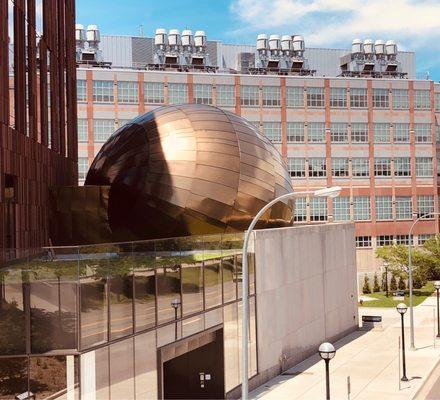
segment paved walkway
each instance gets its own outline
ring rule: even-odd
[[[412,399],[419,391],[440,358],[440,340],[435,341],[434,322],[435,297],[431,297],[414,309],[416,350],[409,350],[409,328],[405,329],[407,372],[408,382],[401,382],[399,378],[399,359],[398,344],[400,333],[400,316],[395,309],[381,308],[359,308],[360,321],[362,315],[382,315],[384,330],[380,331],[356,331],[334,344],[338,352],[330,364],[331,398],[335,400],[347,399],[347,377],[350,376],[351,384],[351,400],[371,400]],[[316,354],[250,393],[250,398],[267,400],[274,399],[283,399],[314,400],[325,399],[325,369],[323,361]],[[406,327],[409,325],[409,311],[405,316]],[[435,398],[440,399],[440,393]]]

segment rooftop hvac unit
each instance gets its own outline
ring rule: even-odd
[[[184,30],[182,31],[181,42],[183,47],[188,48],[192,47],[194,44],[193,35],[191,30]]]
[[[291,55],[292,49],[293,51],[293,46],[292,37],[289,35],[283,35],[281,38],[281,49],[283,53],[287,55]]]
[[[86,33],[83,25],[81,24],[76,24],[75,27],[75,34],[76,44],[77,48],[84,48],[86,40]]]
[[[161,28],[157,29],[156,29],[154,41],[155,46],[162,47],[164,48],[168,43],[168,39],[167,32],[165,29]]]
[[[294,35],[292,39],[293,45],[293,51],[298,54],[299,53],[301,53],[305,51],[305,43],[304,38],[300,35]]]
[[[352,42],[351,53],[355,55],[362,55],[364,51],[362,39],[354,39]]]
[[[268,38],[266,34],[258,34],[257,39],[257,43],[256,48],[258,52],[266,52],[268,49]]]
[[[376,40],[374,44],[374,50],[377,58],[383,58],[385,55],[385,42],[382,40]]]
[[[194,37],[194,43],[195,47],[199,49],[199,51],[205,48],[206,46],[206,35],[204,31],[196,31]]]
[[[279,50],[281,49],[280,42],[280,36],[275,34],[271,34],[273,35],[270,35],[268,43],[269,45],[269,49],[272,55],[278,55]]]
[[[88,45],[89,43],[89,48],[92,48],[98,50],[100,41],[100,32],[97,25],[89,25],[87,28],[87,36],[86,34]]]

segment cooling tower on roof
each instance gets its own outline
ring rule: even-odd
[[[283,54],[290,55],[293,49],[293,45],[292,38],[290,35],[283,35],[281,38],[281,49],[283,53]]]
[[[193,35],[191,30],[187,30],[187,29],[182,31],[181,39],[181,43],[183,47],[187,47],[185,48],[191,47],[194,45],[193,40]]]
[[[100,33],[99,29],[97,25],[89,25],[87,28],[87,34],[86,34],[88,45],[89,43],[89,48],[92,48],[98,50],[100,41]]]
[[[257,39],[257,43],[256,47],[258,52],[263,51],[267,51],[268,49],[268,38],[266,34],[258,34]]]
[[[176,29],[171,29],[168,34],[168,43],[170,47],[171,50],[178,50],[178,49],[181,44],[181,42],[180,31]]]
[[[167,32],[165,29],[161,28],[157,29],[156,28],[155,36],[154,40],[155,46],[163,47],[164,48],[168,43],[168,39]]]
[[[305,43],[304,38],[300,35],[293,35],[292,40],[293,46],[293,50],[295,53],[295,54],[300,56],[305,50]]]
[[[280,36],[275,34],[271,34],[269,38],[269,49],[271,53],[271,55],[278,55],[278,51],[281,49],[280,40]]]
[[[76,24],[75,27],[75,32],[76,46],[83,49],[86,41],[86,33],[83,25],[81,24]]]
[[[195,47],[199,49],[199,52],[202,48],[203,50],[206,46],[206,36],[205,32],[200,30],[201,31],[196,31],[194,37],[194,43]]]
[[[88,25],[86,32],[83,25],[77,24],[75,27],[76,51],[76,59],[79,64],[86,64],[92,66],[110,67],[111,63],[102,61],[102,52],[100,49],[100,32],[97,25]]]
[[[376,40],[374,43],[372,39],[367,39],[363,42],[359,39],[353,39],[351,52],[341,57],[341,76],[360,77],[368,77],[379,78],[384,77],[403,78],[408,74],[401,71],[400,63],[396,60],[397,54],[397,47],[394,41],[390,40],[386,42],[382,40]]]

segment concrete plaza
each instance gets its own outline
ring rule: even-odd
[[[406,327],[405,331],[407,372],[408,382],[400,382],[398,344],[401,333],[400,316],[394,308],[359,308],[359,321],[362,315],[381,315],[383,319],[383,330],[357,331],[334,343],[337,350],[335,357],[330,364],[331,399],[381,400],[396,399],[412,399],[418,394],[440,359],[440,340],[435,340],[435,297],[430,297],[414,309],[415,331],[415,350],[410,350],[409,311],[405,316]],[[285,399],[314,400],[325,399],[325,372],[324,361],[316,354],[251,392],[250,399]],[[347,377],[350,377],[351,393],[348,397]],[[440,400],[440,391],[437,396]]]

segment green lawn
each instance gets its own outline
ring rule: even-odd
[[[389,293],[389,297],[386,297],[385,292],[378,292],[364,295],[378,299],[376,300],[368,301],[364,301],[362,305],[364,307],[395,307],[400,301],[394,301],[391,291]],[[430,296],[434,291],[433,281],[428,281],[427,284],[420,289],[413,289],[413,305],[416,306],[423,302],[426,298]],[[409,305],[409,291],[405,290],[404,304]]]

